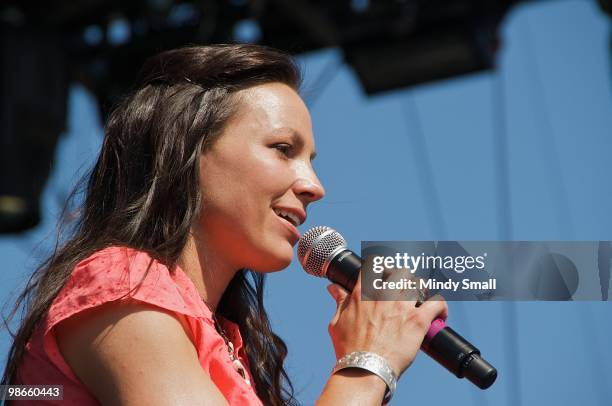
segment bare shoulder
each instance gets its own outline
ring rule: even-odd
[[[66,361],[84,384],[103,405],[225,405],[226,401],[199,363],[196,351],[184,322],[174,314],[154,306],[136,301],[116,301],[82,312],[59,323],[55,328],[55,332],[59,348]]]

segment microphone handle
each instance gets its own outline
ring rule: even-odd
[[[480,356],[480,351],[446,324],[444,320],[437,318],[432,323],[421,346],[423,351],[459,378],[466,378],[481,389],[486,389],[492,385],[497,377],[497,370]],[[325,275],[331,281],[338,284],[351,293],[357,280],[362,264],[361,258],[353,252],[347,249],[333,256],[330,261]]]

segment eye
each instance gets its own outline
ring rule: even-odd
[[[278,143],[271,146],[275,149],[280,153],[286,157],[292,156],[291,155],[293,151],[293,145],[286,143]]]

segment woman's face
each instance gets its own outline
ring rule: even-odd
[[[256,86],[239,92],[240,107],[230,120],[220,137],[202,155],[200,161],[200,181],[203,198],[200,226],[200,231],[207,248],[235,269],[248,268],[260,272],[277,271],[289,265],[293,255],[293,248],[300,236],[296,227],[305,222],[307,205],[322,198],[324,190],[311,165],[315,152],[315,148],[309,112],[298,94],[288,86],[280,83],[273,83]]]

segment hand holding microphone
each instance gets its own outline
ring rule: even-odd
[[[445,300],[427,301],[417,308],[415,300],[389,301],[361,301],[361,294],[360,273],[358,278],[353,289],[350,293],[336,284],[331,285],[328,289],[337,303],[337,308],[329,326],[329,331],[337,357],[353,352],[367,349],[381,356],[387,360],[395,372],[399,376],[408,368],[414,359],[432,321],[437,318],[445,319],[447,315],[447,306]]]
[[[373,351],[386,358],[396,372],[401,374],[410,364],[416,355],[419,347],[430,356],[459,378],[465,377],[483,390],[490,387],[497,377],[497,370],[480,357],[479,350],[445,324],[447,308],[444,300],[432,300],[424,302],[420,307],[416,307],[416,301],[362,301],[359,279],[362,259],[347,248],[346,240],[332,228],[322,226],[313,228],[305,233],[300,240],[298,247],[298,257],[306,272],[315,276],[325,277],[352,293],[343,292],[336,287],[331,287],[330,291],[338,303],[337,311],[330,325],[330,334],[338,357],[351,351],[362,350]]]

